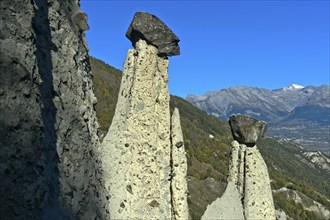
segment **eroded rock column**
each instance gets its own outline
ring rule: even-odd
[[[248,220],[265,219],[276,219],[275,215],[275,211],[269,177],[267,167],[256,145],[257,140],[263,136],[266,130],[267,126],[265,122],[243,115],[232,115],[229,120],[233,137],[235,139],[232,143],[231,149],[229,169],[228,184],[227,188],[223,196],[208,206],[202,218],[206,220],[213,219],[244,219]]]
[[[275,211],[274,207],[272,194],[268,172],[267,167],[259,151],[256,146],[246,148],[245,181],[244,197],[244,201],[245,215],[246,219],[275,219]]]
[[[150,217],[158,218],[171,215],[170,196],[170,149],[171,145],[170,138],[170,130],[169,95],[167,87],[167,71],[168,61],[157,56],[157,48],[142,41],[136,42],[136,50],[129,50],[126,60],[123,75],[123,79],[120,90],[116,111],[108,133],[103,141],[102,149],[104,158],[102,159],[106,176],[106,186],[110,193],[110,213],[112,219],[122,219],[137,218],[146,219]]]
[[[237,188],[240,193],[243,204],[245,220],[256,219],[275,219],[275,211],[269,177],[267,167],[255,143],[256,143],[259,138],[263,136],[266,130],[266,123],[244,115],[232,115],[230,118],[229,123],[231,127],[233,137],[235,140],[232,144],[232,149],[230,170],[228,179],[234,182]]]
[[[180,220],[184,220],[188,219],[189,214],[187,200],[187,191],[188,193],[186,174],[187,176],[187,162],[182,132],[180,120],[179,110],[175,107],[172,117],[171,133],[172,147],[172,175],[171,189],[172,191],[172,202],[174,219]]]
[[[237,187],[237,189],[241,197],[245,196],[244,195],[243,187],[244,185],[244,179],[245,173],[244,175],[245,165],[245,161],[244,163],[246,150],[246,145],[240,145],[237,141],[233,141],[231,147],[230,159],[229,164],[229,171],[228,182],[233,182]]]
[[[180,176],[173,178],[173,170],[183,173],[186,168],[183,157],[179,155],[184,151],[182,135],[179,131],[180,125],[178,121],[179,116],[175,112],[172,125],[173,130],[172,137],[178,146],[183,147],[176,152],[172,152],[171,139],[171,121],[169,103],[170,96],[168,90],[168,61],[167,56],[179,54],[178,39],[165,24],[156,17],[147,13],[137,13],[134,18],[126,34],[135,48],[128,51],[124,67],[123,76],[114,118],[107,134],[102,142],[102,155],[103,168],[105,175],[106,187],[109,193],[109,207],[111,219],[166,219],[184,216],[180,211],[187,199],[182,200],[183,192],[186,193],[186,186],[182,185]],[[174,170],[172,162],[178,165]],[[177,181],[176,186],[172,185],[173,181]],[[177,204],[176,209],[172,204]],[[189,213],[186,208],[185,213]]]

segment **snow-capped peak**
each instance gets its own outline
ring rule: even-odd
[[[283,91],[293,91],[303,89],[304,87],[300,85],[296,84],[292,84],[287,87],[283,88]]]

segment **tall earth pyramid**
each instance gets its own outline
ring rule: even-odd
[[[265,122],[243,115],[238,114],[231,116],[229,122],[234,140],[231,147],[231,151],[229,171],[228,184],[227,188],[223,196],[215,201],[207,207],[207,209],[202,217],[203,220],[218,219],[227,219],[254,220],[259,219],[276,220],[275,211],[269,177],[267,167],[256,145],[257,140],[263,136],[266,130],[267,126]]]
[[[105,185],[109,193],[109,207],[111,219],[188,219],[186,171],[187,167],[178,110],[175,110],[171,121],[169,102],[170,98],[168,87],[168,61],[167,56],[177,55],[181,52],[178,44],[179,38],[161,21],[156,16],[142,12],[137,12],[126,34],[135,48],[128,51],[124,67],[120,91],[114,117],[108,132],[101,146]]]
[[[275,211],[267,166],[258,149],[256,144],[257,140],[263,136],[267,127],[266,123],[248,116],[238,114],[236,115],[232,115],[229,120],[233,137],[236,140],[232,143],[231,150],[231,154],[229,176],[229,181],[234,182],[241,196],[244,210],[244,215],[246,220],[261,219],[276,219],[275,215]]]

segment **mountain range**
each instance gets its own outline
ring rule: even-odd
[[[268,136],[280,139],[291,140],[310,150],[319,150],[329,155],[330,151],[330,85],[312,86],[308,86],[304,87],[296,84],[292,84],[287,87],[273,90],[244,86],[236,86],[207,93],[203,95],[188,95],[185,99],[194,105],[210,114],[223,119],[228,119],[231,114],[239,113],[249,115],[269,123]]]

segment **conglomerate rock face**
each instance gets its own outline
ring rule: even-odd
[[[2,0],[0,4],[1,27],[0,32],[0,147],[0,206],[1,219],[84,219],[107,218],[106,208],[107,196],[101,176],[101,169],[99,163],[99,140],[97,134],[97,123],[94,108],[96,101],[92,88],[91,72],[88,57],[84,32],[88,27],[85,14],[79,9],[79,1],[73,0],[65,0],[61,1],[53,0]]]
[[[185,220],[188,216],[188,209],[181,210],[181,207],[187,207],[186,194],[187,185],[185,179],[186,165],[182,134],[177,130],[180,126],[177,122],[179,116],[176,110],[174,114],[172,138],[174,138],[176,146],[172,146],[171,139],[171,121],[169,105],[168,78],[168,59],[158,56],[157,48],[148,44],[143,40],[138,40],[135,49],[129,50],[125,61],[122,81],[115,113],[112,123],[107,134],[103,140],[102,147],[102,159],[106,183],[105,184],[110,194],[109,208],[112,219],[164,219],[175,218],[176,215]],[[174,176],[172,162],[176,165],[177,175]],[[178,152],[172,152],[172,148],[182,147]],[[174,178],[181,186],[172,185]],[[178,204],[177,210],[173,204]]]

